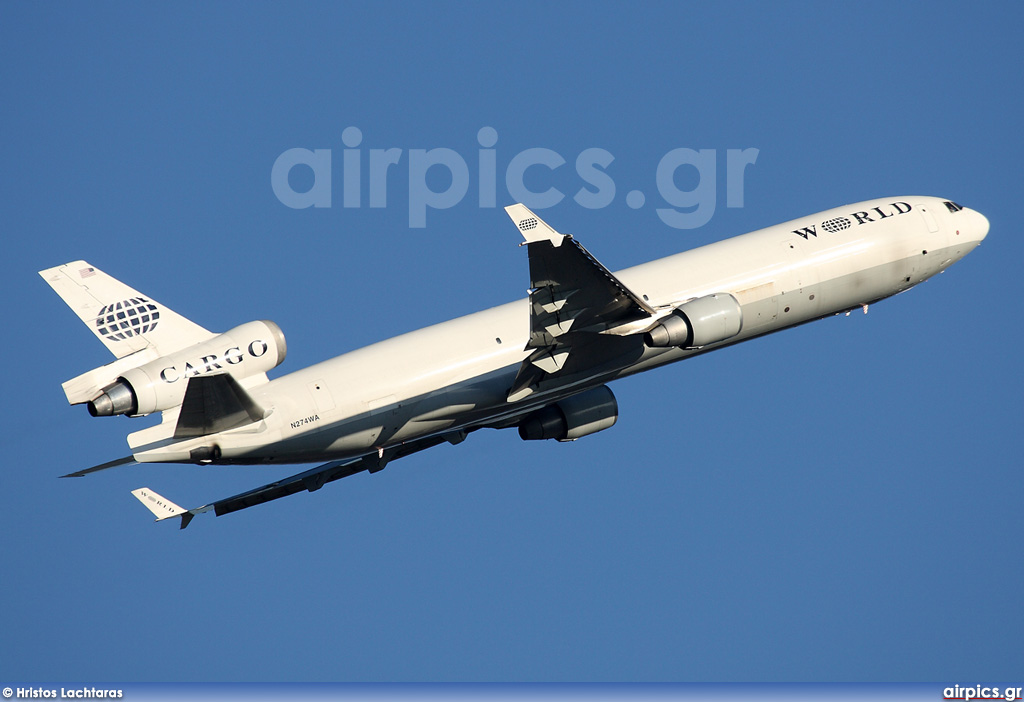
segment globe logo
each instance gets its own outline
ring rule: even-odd
[[[839,217],[827,220],[822,223],[822,227],[828,232],[835,233],[846,229],[851,226],[851,221],[845,217]]]
[[[114,341],[124,340],[129,337],[144,334],[156,328],[159,315],[158,307],[143,297],[137,297],[104,306],[95,321],[98,333],[108,339]]]

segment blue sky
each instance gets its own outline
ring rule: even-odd
[[[4,3],[0,10],[0,199],[6,273],[0,285],[17,324],[8,324],[3,422],[0,681],[402,680],[979,681],[1019,678],[1024,487],[1020,458],[1021,380],[1016,302],[1020,297],[1021,68],[1016,4],[863,3],[848,7],[802,3],[499,4],[305,3],[294,6],[221,2],[202,6]],[[297,472],[291,468],[137,466],[70,481],[56,476],[127,454],[124,436],[148,420],[94,419],[65,403],[60,382],[111,360],[35,272],[81,257],[212,330],[264,318],[280,323],[290,345],[282,373],[394,335],[523,296],[529,280],[525,252],[500,206],[512,203],[504,176],[516,153],[549,148],[567,163],[527,170],[526,186],[567,195],[541,215],[559,230],[573,233],[612,270],[846,203],[889,195],[936,194],[979,209],[993,224],[985,244],[942,276],[860,314],[823,321],[617,383],[620,418],[615,428],[571,444],[521,442],[514,432],[485,432],[327,487],[223,518],[201,517],[186,532],[152,520],[128,492],[144,484],[190,507]],[[696,229],[674,229],[659,219],[658,161],[676,148],[714,149],[716,206],[710,221]],[[426,209],[423,227],[410,227],[411,150],[450,149],[467,163],[468,193],[448,209]],[[332,207],[289,208],[270,187],[274,161],[292,148],[332,150]],[[387,181],[387,207],[369,207],[366,180],[358,207],[344,207],[343,130],[357,127],[365,179],[369,149],[403,150]],[[576,156],[595,147],[613,155],[614,199],[597,210],[577,204]],[[495,130],[496,207],[480,207],[478,131]],[[726,207],[728,149],[758,149],[744,176],[744,207]],[[675,172],[674,188],[691,191],[705,177],[688,166]],[[456,180],[436,166],[424,181],[437,193]],[[297,166],[289,181],[298,191],[313,185],[312,171]],[[639,209],[625,203],[634,189],[646,195]]]

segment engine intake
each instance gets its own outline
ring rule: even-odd
[[[693,349],[726,340],[738,334],[742,327],[742,310],[736,298],[726,293],[719,293],[692,300],[680,306],[659,324],[644,335],[644,341],[649,347],[660,348],[676,346],[688,349]]]
[[[573,441],[584,436],[609,428],[614,425],[617,419],[617,403],[613,394],[607,386],[601,386],[570,397],[536,411],[526,416],[519,425],[519,435],[524,440],[535,440],[554,439],[560,441]]]

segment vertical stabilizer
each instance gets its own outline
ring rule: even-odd
[[[83,261],[74,261],[39,273],[98,339],[119,359],[149,348],[153,357],[165,355],[211,338],[212,333]]]

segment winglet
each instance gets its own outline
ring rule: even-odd
[[[556,231],[523,204],[518,203],[505,207],[505,211],[516,225],[524,237],[526,243],[548,240],[556,247],[561,245],[566,235],[561,234]]]
[[[160,521],[177,516],[188,513],[188,511],[146,487],[132,490],[132,494],[156,516],[158,522]]]
[[[196,515],[214,509],[212,504],[188,510],[181,507],[148,488],[144,487],[132,491],[133,495],[149,509],[157,517],[156,521],[162,521],[177,516],[181,517],[180,529],[185,529]]]

